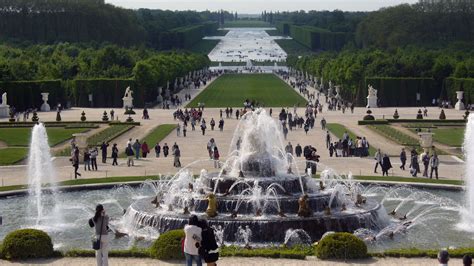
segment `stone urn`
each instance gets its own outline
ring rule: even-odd
[[[40,94],[42,95],[42,97],[43,103],[40,108],[41,111],[45,112],[49,112],[51,109],[49,104],[48,103],[49,97],[49,93],[45,92]]]
[[[465,107],[463,102],[462,102],[464,91],[456,91],[456,97],[458,101],[456,102],[455,107],[456,110],[465,110]]]
[[[429,132],[421,132],[417,134],[420,136],[420,146],[423,148],[424,152],[428,152],[428,154],[430,150],[433,146],[433,133]]]

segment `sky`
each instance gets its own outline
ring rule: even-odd
[[[245,14],[260,14],[263,10],[272,11],[317,10],[331,10],[338,9],[346,11],[370,11],[377,10],[382,7],[397,5],[403,3],[415,3],[419,0],[293,0],[295,1],[288,0],[284,1],[280,0],[106,0],[106,2],[119,6],[134,9],[143,8],[158,9],[181,10],[194,10],[201,11],[206,10],[215,11],[220,9]]]

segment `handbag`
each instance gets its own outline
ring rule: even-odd
[[[101,242],[102,231],[103,223],[104,218],[102,218],[100,230],[100,234],[98,239],[96,238],[92,240],[92,248],[95,250],[100,250]]]

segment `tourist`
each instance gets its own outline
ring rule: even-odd
[[[430,179],[432,179],[433,173],[434,170],[436,178],[437,180],[438,178],[438,173],[439,159],[436,153],[431,157],[430,161],[431,169],[430,175]]]
[[[329,153],[330,157],[333,157],[334,151],[335,153],[335,148],[333,143],[330,143],[329,148]]]
[[[320,122],[322,130],[326,130],[326,123],[327,123],[324,117],[323,117]]]
[[[96,146],[95,148],[90,151],[90,156],[92,169],[93,171],[97,171],[98,170],[97,167],[97,162],[98,150]]]
[[[215,146],[213,150],[213,155],[214,167],[216,168],[220,168],[219,160],[220,156],[217,146]]]
[[[207,144],[207,148],[206,146],[209,156],[210,159],[213,159],[213,150],[216,146],[215,140],[212,137]]]
[[[99,242],[99,248],[96,252],[96,258],[98,266],[108,266],[108,238],[109,222],[109,218],[106,214],[103,205],[97,204],[95,214],[93,218],[89,219],[89,227],[95,227],[95,233],[96,237]]]
[[[182,133],[183,131],[183,137],[186,137],[187,129],[187,128],[186,124],[183,124]]]
[[[285,124],[283,128],[284,139],[287,140],[288,130],[288,129]]]
[[[125,153],[127,157],[127,165],[128,167],[133,166],[134,166],[134,152],[131,144],[127,144],[129,145],[126,147]]]
[[[173,149],[174,161],[173,163],[174,167],[179,168],[181,167],[180,158],[181,155],[180,150],[177,144],[176,143],[173,145]]]
[[[135,154],[135,158],[138,160],[139,159],[141,144],[137,138],[135,142],[133,145],[134,152]]]
[[[329,146],[331,145],[331,136],[329,132],[330,131],[327,131],[326,136],[326,145],[329,150]]]
[[[197,246],[200,242],[202,238],[202,230],[199,226],[199,221],[197,215],[191,215],[189,219],[188,224],[184,226],[184,231],[185,235],[183,249],[185,255],[186,261],[186,266],[192,266],[194,260],[196,263],[196,265],[200,266],[202,265],[201,258],[199,254]]]
[[[423,175],[424,177],[428,177],[428,170],[430,161],[430,157],[428,151],[427,151],[423,153],[421,157],[421,160],[423,164],[424,168]]]
[[[220,131],[222,132],[223,130],[224,124],[224,120],[222,119],[220,119],[219,124],[218,126]]]
[[[85,150],[84,153],[83,157],[84,165],[84,169],[85,171],[89,170],[89,171],[91,170],[90,163],[90,154],[88,150]]]
[[[168,156],[169,152],[169,145],[168,147],[167,143],[165,143],[162,149],[163,149],[163,154],[165,158]]]
[[[159,143],[156,143],[155,147],[154,147],[156,158],[159,158],[160,157],[161,147]]]
[[[416,177],[420,170],[419,165],[418,158],[418,154],[414,148],[411,152],[410,170],[410,174],[411,173],[413,177]]]
[[[112,122],[114,119],[114,113],[115,113],[113,109],[110,111],[111,119]]]
[[[202,119],[202,122],[200,128],[201,126],[202,135],[205,135],[206,125],[206,123],[204,119]]]
[[[388,176],[388,172],[392,167],[390,160],[390,159],[387,154],[384,154],[383,159],[382,157],[382,162],[381,166],[382,170],[382,176],[386,175],[387,176]]]
[[[116,143],[114,143],[112,149],[112,155],[113,161],[112,166],[114,166],[118,165],[117,158],[118,160],[118,155],[119,155],[118,153],[119,151]]]
[[[180,137],[181,128],[179,123],[178,122],[176,129],[177,137]]]
[[[297,157],[301,157],[302,152],[302,148],[300,144],[298,143],[295,147],[295,153]]]
[[[472,257],[469,255],[467,254],[463,256],[463,266],[471,266],[472,264]]]
[[[148,153],[150,152],[149,148],[145,140],[141,146],[142,154],[143,159],[144,158],[146,158]]]
[[[441,250],[440,252],[439,250],[437,257],[439,264],[439,266],[447,266],[448,264],[449,258],[449,254],[447,250]]]
[[[199,255],[204,259],[208,266],[217,266],[216,262],[219,258],[218,247],[215,236],[213,228],[210,227],[205,219],[200,221],[199,227],[202,229],[201,235],[202,237],[198,251]]]
[[[214,119],[212,117],[210,122],[211,130],[214,131],[215,124],[216,124]]]
[[[109,145],[108,143],[103,142],[101,145],[100,150],[101,148],[102,162],[102,163],[106,164],[107,153],[107,149]]]
[[[401,164],[400,169],[405,170],[405,166],[407,158],[405,149],[403,147],[400,154],[400,158]]]
[[[374,158],[376,161],[375,167],[374,169],[374,173],[377,173],[377,169],[379,165],[382,167],[382,154],[380,150],[379,148],[375,153]]]
[[[79,150],[77,146],[75,146],[73,151],[72,154],[72,159],[71,157],[72,164],[74,168],[75,179],[77,179],[77,176],[81,176],[82,175],[78,172],[79,164]]]

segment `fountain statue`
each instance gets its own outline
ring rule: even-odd
[[[208,206],[206,210],[206,215],[207,213],[208,217],[212,217],[210,218],[217,216],[217,203],[215,195],[213,193],[209,193],[207,197],[208,202]]]
[[[5,91],[2,95],[2,101],[0,105],[0,118],[2,118],[9,117],[9,113],[10,107],[7,103],[7,94]]]
[[[133,95],[132,97],[133,91],[129,88],[131,87],[127,87],[124,94],[124,97],[122,98],[123,102],[123,108],[125,109],[129,109],[134,107],[133,104]]]
[[[42,94],[41,92],[43,103],[40,108],[41,111],[45,112],[49,112],[51,109],[49,103],[48,105],[49,93],[45,92],[43,92]]]
[[[378,107],[377,102],[378,101],[377,90],[375,89],[370,85],[368,85],[368,89],[367,104],[366,108],[376,108]]]
[[[455,109],[458,110],[465,110],[465,107],[463,102],[462,102],[464,91],[456,91],[457,100],[458,100],[455,105]]]
[[[299,206],[298,211],[298,216],[303,217],[310,217],[312,214],[312,212],[308,205],[308,196],[307,194],[303,194],[299,199],[298,202]]]

